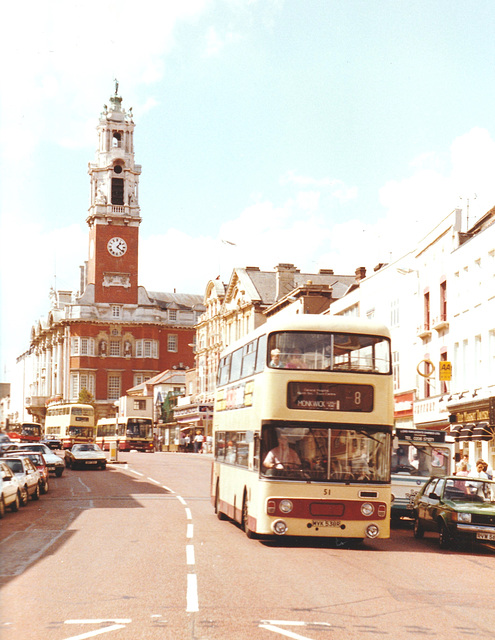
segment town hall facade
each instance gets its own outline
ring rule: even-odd
[[[66,400],[77,400],[81,390],[86,389],[95,397],[97,417],[115,416],[115,400],[129,389],[168,369],[187,369],[194,366],[194,327],[204,309],[203,295],[149,292],[138,283],[139,230],[141,221],[139,201],[139,178],[142,167],[135,163],[133,110],[124,110],[117,83],[114,93],[101,113],[97,129],[98,138],[95,162],[89,164],[90,190],[90,205],[86,221],[89,228],[89,253],[87,262],[81,269],[79,293],[51,290],[49,314],[32,327],[29,349],[18,358],[11,405],[17,414],[13,420],[33,419],[43,422],[47,402],[54,397]]]

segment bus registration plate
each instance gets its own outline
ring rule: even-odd
[[[341,521],[330,520],[326,520],[322,521],[313,520],[312,522],[312,526],[317,527],[340,527],[341,523]]]

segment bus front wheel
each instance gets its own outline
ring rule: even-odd
[[[256,534],[249,528],[248,521],[248,505],[249,505],[246,493],[245,492],[243,501],[242,518],[242,527],[248,538],[252,539],[256,537]]]

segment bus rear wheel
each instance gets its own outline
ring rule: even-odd
[[[218,481],[216,486],[215,503],[215,512],[219,520],[225,520],[227,519],[226,515],[222,512],[220,510],[219,503],[220,505],[219,489],[219,485]]]

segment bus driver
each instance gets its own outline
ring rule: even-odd
[[[264,460],[263,465],[269,469],[292,469],[301,467],[301,462],[296,452],[290,448],[287,435],[282,433],[278,435],[278,446],[269,451]]]

